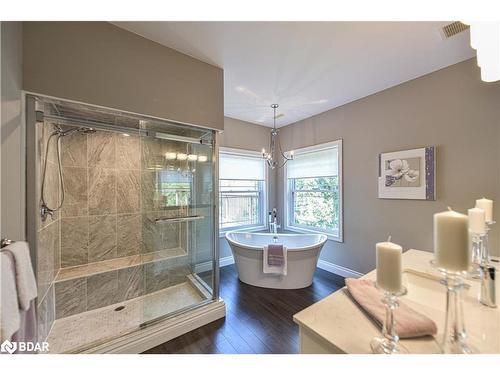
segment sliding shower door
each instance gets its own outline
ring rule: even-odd
[[[143,323],[153,322],[164,317],[212,299],[214,255],[214,203],[212,149],[211,145],[195,144],[189,142],[143,137],[141,141],[143,167],[141,179],[144,273],[144,282],[146,297],[143,301]],[[206,143],[210,144],[211,139],[205,139]]]

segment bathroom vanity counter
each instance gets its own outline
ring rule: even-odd
[[[345,287],[294,315],[294,320],[300,327],[300,353],[348,353],[367,354],[371,353],[370,342],[373,337],[380,335],[380,327],[352,300]],[[409,293],[401,299],[412,308],[425,314],[436,322],[439,331],[436,337],[427,337],[415,339],[405,339],[400,341],[411,353],[420,354],[440,353],[439,343],[443,334],[445,314],[445,287],[439,283],[440,275],[429,263],[434,258],[432,253],[416,250],[409,250],[403,254],[403,281]],[[469,338],[467,342],[481,353],[500,353],[500,308],[490,308],[477,303],[480,285],[479,281],[469,279],[465,281],[471,287],[464,291],[464,305],[465,323]],[[361,277],[365,279],[376,280],[376,270]],[[497,277],[497,305],[499,300],[499,285]]]

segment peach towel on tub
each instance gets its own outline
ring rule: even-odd
[[[383,295],[375,286],[373,281],[369,280],[348,278],[345,280],[347,288],[354,299],[370,316],[382,326],[385,319],[385,306],[381,301]],[[399,306],[395,311],[396,331],[400,338],[411,338],[420,337],[428,335],[435,335],[437,332],[437,327],[434,321],[422,314],[410,308],[400,301]]]

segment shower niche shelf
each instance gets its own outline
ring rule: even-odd
[[[175,258],[185,257],[189,254],[183,248],[174,248],[159,251],[111,259],[79,266],[61,268],[55,280],[56,283],[59,282],[77,278],[91,276],[97,274],[131,267]]]

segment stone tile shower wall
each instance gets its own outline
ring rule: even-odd
[[[62,160],[66,199],[61,215],[61,267],[72,267],[116,258],[122,256],[141,253],[140,199],[141,149],[140,138],[120,136],[110,132],[99,131],[93,134],[85,135],[74,133],[63,140],[62,147]]]
[[[154,220],[158,218],[179,216],[188,214],[188,207],[165,207],[164,199],[159,189],[159,171],[169,168],[177,168],[176,162],[167,162],[164,155],[167,151],[186,152],[186,145],[164,140],[137,137],[102,131],[91,134],[74,133],[63,138],[61,144],[62,167],[65,183],[65,201],[53,231],[60,244],[52,247],[54,254],[52,290],[52,304],[56,305],[52,312],[51,319],[64,317],[120,302],[162,289],[185,281],[187,274],[191,273],[186,223],[157,224]],[[71,277],[59,277],[75,270],[98,265],[99,271]],[[39,258],[45,247],[39,237]]]

